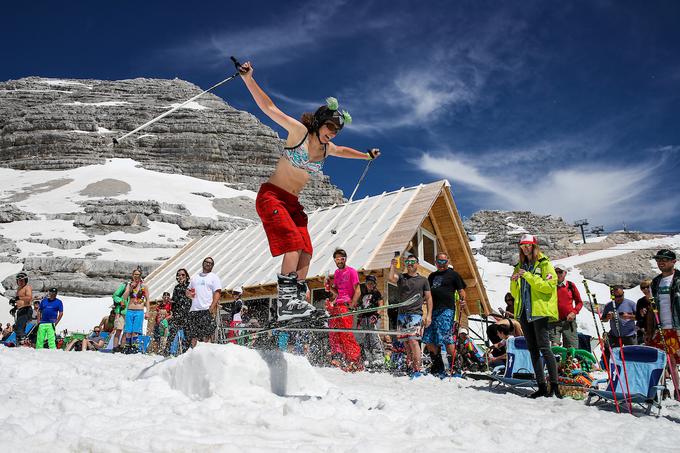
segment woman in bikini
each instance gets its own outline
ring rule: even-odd
[[[239,67],[243,81],[260,109],[275,122],[287,131],[286,146],[273,174],[261,187],[256,198],[256,209],[264,227],[272,256],[284,255],[278,280],[277,316],[279,321],[309,316],[315,309],[306,299],[307,289],[305,281],[313,251],[310,237],[307,228],[307,216],[297,197],[309,180],[312,174],[321,173],[325,159],[329,156],[369,160],[379,156],[379,149],[363,152],[347,147],[335,145],[332,141],[344,126],[351,123],[351,116],[345,111],[339,111],[337,99],[331,98],[314,113],[304,113],[299,121],[283,113],[257,84],[253,77],[253,66],[248,62]]]

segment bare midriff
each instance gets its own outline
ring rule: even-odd
[[[278,162],[275,170],[267,182],[275,185],[296,196],[300,193],[310,179],[309,174],[304,170],[294,167],[286,158],[281,157]]]

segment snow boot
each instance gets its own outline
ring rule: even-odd
[[[555,382],[551,382],[550,386],[550,390],[546,396],[549,397],[554,396],[559,399],[562,399],[563,397],[559,388],[559,383]]]
[[[297,275],[293,272],[286,276],[279,274],[278,279],[277,321],[287,321],[292,319],[308,317],[315,311],[315,307],[299,297],[299,292]]]
[[[547,385],[544,383],[540,384],[538,384],[538,390],[535,392],[529,395],[529,398],[535,399],[541,397],[546,397],[551,396],[548,392]]]

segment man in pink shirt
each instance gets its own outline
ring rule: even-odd
[[[330,289],[336,297],[334,301],[328,305],[329,311],[332,316],[347,313],[356,293],[360,291],[358,274],[355,269],[346,265],[347,255],[343,249],[335,249],[333,256],[337,268],[334,274],[334,284]],[[352,332],[330,332],[329,336],[333,357],[331,363],[335,366],[341,367],[346,371],[360,371],[363,367],[361,360],[361,350]],[[329,328],[352,328],[353,318],[351,314],[338,318],[329,321]]]

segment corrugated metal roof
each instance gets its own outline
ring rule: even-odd
[[[338,246],[348,252],[348,264],[361,271],[370,263],[383,239],[391,230],[410,203],[424,187],[443,186],[446,181],[438,181],[433,183],[407,188],[330,207],[317,209],[309,215],[308,226],[314,250],[314,255],[310,264],[309,277],[320,276],[336,268],[331,254]],[[281,264],[282,256],[273,258],[270,253],[266,236],[260,223],[249,227],[204,237],[185,248],[163,265],[149,275],[146,281],[149,287],[151,300],[160,299],[164,291],[170,291],[176,283],[175,274],[179,268],[186,268],[191,276],[200,271],[203,258],[210,255],[215,261],[214,272],[220,277],[224,291],[238,286],[249,287],[274,283]]]

